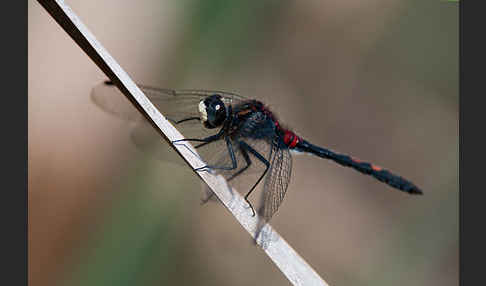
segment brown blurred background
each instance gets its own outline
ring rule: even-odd
[[[209,0],[157,1],[73,0],[66,2],[135,81],[162,87],[231,90],[267,101],[282,120],[311,142],[376,163],[410,179],[425,190],[425,196],[409,196],[368,177],[325,160],[308,156],[294,157],[293,177],[285,200],[271,224],[315,269],[331,285],[458,285],[458,4],[441,1],[397,0],[345,1],[239,1]],[[289,285],[286,279],[221,205],[214,203],[200,206],[201,193],[198,178],[186,168],[150,159],[131,144],[129,125],[103,112],[90,102],[90,90],[106,77],[37,2],[29,1],[29,285]]]

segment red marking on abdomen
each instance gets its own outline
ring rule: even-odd
[[[372,170],[377,171],[381,171],[382,169],[381,167],[376,165],[370,164],[370,165],[372,169]],[[359,159],[352,157],[352,160],[356,163],[361,163],[363,162]]]
[[[362,161],[360,159],[352,157],[352,160],[357,163],[361,163]]]
[[[283,139],[285,144],[290,148],[294,148],[301,140],[299,137],[292,132],[287,130],[285,130],[284,137]]]
[[[375,171],[380,171],[383,169],[380,167],[375,165],[371,165],[371,168]]]

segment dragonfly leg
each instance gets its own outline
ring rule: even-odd
[[[199,144],[195,146],[193,146],[197,149],[208,144],[212,142],[213,142],[215,141],[212,141],[208,142],[204,142]]]
[[[200,121],[200,118],[198,117],[187,117],[189,118],[185,118],[177,121],[172,121],[176,124],[178,124],[188,121],[196,120]]]
[[[171,118],[167,117],[167,120],[176,125],[189,121],[197,120],[200,121],[200,118],[198,117],[190,117],[179,120],[175,120]]]
[[[229,170],[227,171],[233,170],[237,168],[237,161],[234,152],[232,143],[229,137],[227,136],[226,135],[225,139],[227,147],[228,153],[230,156],[232,162],[232,166],[228,167],[229,166],[209,166],[209,165],[195,169],[196,171],[200,171],[208,169],[223,170]]]
[[[196,148],[201,147],[199,146],[203,145],[219,140],[223,135],[225,130],[223,128],[216,134],[212,135],[205,138],[188,138],[172,141],[172,143],[187,142],[203,142],[203,143],[196,146]]]
[[[230,181],[242,173],[246,170],[251,166],[252,162],[246,150],[242,148],[240,150],[243,157],[244,158],[247,165],[242,168],[235,173],[229,178],[227,179],[228,183]],[[206,198],[202,200],[202,203],[205,203],[211,199],[214,195],[214,193],[210,193]]]
[[[249,152],[253,155],[263,163],[264,163],[266,167],[263,173],[252,187],[247,193],[244,197],[245,201],[248,203],[252,210],[253,214],[252,216],[255,216],[255,212],[253,207],[249,201],[248,198],[249,196],[255,188],[265,176],[270,166],[270,163],[257,151],[249,145],[246,143],[242,141],[240,141],[240,145],[242,150],[245,150]]]
[[[209,136],[205,138],[188,138],[172,141],[172,143],[187,142],[199,142],[210,143],[220,139],[221,136],[218,134],[214,134],[216,135]]]
[[[245,160],[247,165],[242,168],[232,175],[227,181],[230,181],[242,173],[246,170],[251,166],[252,162],[247,152],[244,148],[240,148],[242,156],[243,156]],[[241,143],[240,144],[241,146]]]

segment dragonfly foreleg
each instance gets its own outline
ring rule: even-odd
[[[176,124],[178,124],[188,121],[196,120],[200,121],[200,117],[188,117],[190,118],[186,118],[176,121],[172,121]]]
[[[217,134],[209,136],[205,138],[188,138],[172,141],[172,143],[187,142],[204,142],[201,144],[199,144],[194,147],[197,148],[198,148],[202,146],[218,140],[222,137],[224,133],[224,129],[221,129]]]

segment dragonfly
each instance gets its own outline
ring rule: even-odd
[[[282,204],[290,182],[292,167],[292,153],[306,153],[330,160],[342,166],[351,168],[386,184],[395,189],[414,195],[423,194],[421,189],[408,180],[374,164],[362,161],[352,156],[335,152],[329,149],[312,144],[288,128],[278,120],[276,115],[262,101],[247,98],[235,93],[211,90],[175,90],[139,85],[140,88],[162,114],[179,128],[186,139],[178,140],[172,143],[191,142],[196,143],[195,147],[198,152],[205,151],[202,157],[207,164],[195,171],[212,171],[222,174],[229,183],[247,173],[256,175],[253,181],[243,180],[247,188],[244,197],[254,216],[256,212],[249,198],[258,185],[262,185],[261,202],[257,212],[267,222],[272,218]],[[91,95],[92,101],[105,111],[127,120],[146,122],[136,111],[110,81],[106,81],[93,88]],[[140,139],[141,132],[135,132],[134,140],[138,146],[144,145]],[[211,199],[214,193],[210,192],[204,201]],[[192,136],[187,134],[198,134]]]

